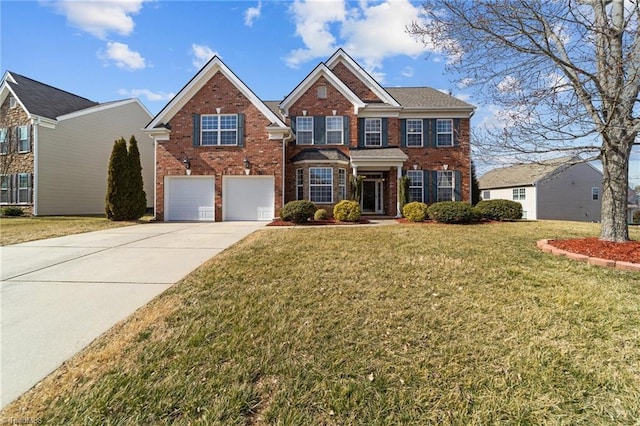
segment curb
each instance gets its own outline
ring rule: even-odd
[[[548,239],[541,240],[538,240],[536,244],[539,249],[546,253],[550,253],[557,256],[563,256],[573,260],[581,261],[590,265],[613,268],[626,271],[636,272],[640,272],[640,264],[638,263],[625,262],[586,256],[581,254],[569,252],[555,247],[550,244]]]

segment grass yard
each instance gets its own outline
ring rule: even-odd
[[[86,232],[132,225],[140,222],[131,221],[129,222],[116,222],[110,221],[104,217],[80,216],[52,216],[48,217],[4,217],[0,218],[0,246],[25,242]],[[140,221],[148,221],[149,217],[145,217]]]
[[[597,225],[565,222],[525,222],[469,226],[415,225],[360,227],[264,229],[219,255],[99,339],[3,412],[2,418],[37,418],[48,424],[161,424],[278,425],[509,424],[636,424],[640,416],[640,274],[593,266],[540,252],[535,246],[536,240],[597,236]],[[640,229],[634,228],[631,237],[640,239]]]

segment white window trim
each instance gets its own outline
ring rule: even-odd
[[[0,204],[10,204],[11,202],[11,175],[0,175]],[[6,192],[6,201],[2,201],[2,192]],[[7,187],[5,188],[2,187],[2,180],[5,180],[7,184]]]
[[[451,119],[437,119],[436,122],[436,145],[439,147],[447,147],[454,146],[454,133],[453,120]],[[449,132],[442,132],[438,131],[438,123],[443,122],[446,121],[450,123],[451,127],[451,131]],[[449,135],[451,136],[450,143],[446,144],[444,144],[440,143],[440,140],[439,135]]]
[[[238,137],[239,131],[238,127],[239,121],[238,114],[202,114],[200,118],[200,146],[238,146]],[[236,124],[234,129],[221,129],[221,117],[235,117]],[[204,129],[203,122],[205,117],[216,117],[217,123],[217,129]],[[222,134],[231,132],[235,132],[235,144],[222,144]],[[206,133],[217,133],[217,143],[213,144],[204,144],[204,140],[203,135]]]
[[[340,200],[345,200],[347,196],[347,170],[343,168],[339,168],[338,171],[338,183],[339,193],[338,195]]]
[[[300,168],[296,168],[296,200],[303,200],[304,198],[304,169]],[[302,189],[302,195],[300,198],[300,189]]]
[[[297,117],[296,118],[296,144],[299,145],[313,145],[314,143],[314,128],[313,117],[309,116],[299,116]],[[301,131],[300,128],[300,120],[310,120],[311,122],[311,130],[302,130],[302,132],[311,134],[310,142],[308,143],[304,143],[300,142],[298,136]]]
[[[343,116],[325,116],[325,140],[327,145],[344,145],[344,120]],[[340,118],[340,126],[338,130],[330,130],[328,125],[329,119],[337,119]],[[333,132],[337,133],[339,131],[340,133],[340,142],[332,143],[329,142],[329,132]]]
[[[9,147],[8,143],[9,143],[8,137],[10,129],[8,128],[0,128],[0,155],[5,155],[9,153]]]
[[[408,147],[423,147],[424,145],[424,133],[423,124],[424,124],[422,119],[407,119],[406,124],[406,136],[405,145]],[[420,123],[420,132],[410,132],[409,129],[409,122],[412,121],[416,121]],[[409,134],[414,135],[419,134],[420,136],[420,144],[418,145],[410,145],[409,142]]]
[[[412,189],[420,188],[420,200],[409,200],[414,201],[424,202],[424,174],[422,170],[408,170],[406,175],[410,178],[409,190],[410,194]],[[415,175],[419,177],[419,185],[415,185],[414,179],[410,176]]]
[[[331,204],[334,202],[333,185],[333,167],[309,167],[309,200],[315,203],[320,204]],[[311,177],[311,171],[316,169],[325,170],[330,170],[331,182],[328,184],[312,184]],[[330,192],[331,196],[330,201],[316,201],[312,199],[312,187],[329,187],[331,191]]]
[[[436,178],[437,181],[436,184],[437,191],[436,195],[436,199],[438,202],[443,201],[455,201],[455,186],[456,184],[455,179],[455,175],[453,171],[437,171]],[[451,186],[440,186],[440,178],[441,174],[446,174],[450,177]],[[440,193],[441,189],[451,190],[451,197],[445,199],[440,197]]]
[[[16,204],[29,204],[31,201],[30,192],[31,186],[30,177],[28,173],[18,173],[17,176],[17,192],[16,190],[17,197]],[[22,190],[23,191],[27,190],[27,195],[26,200],[22,200],[20,195]],[[21,186],[21,177],[26,177],[27,187]]]
[[[17,129],[18,136],[17,139],[18,153],[23,153],[30,152],[29,133],[29,126],[18,126]],[[26,135],[26,139],[22,139],[20,138],[23,128],[25,131]],[[25,141],[27,145],[27,149],[22,149],[22,142]]]
[[[598,201],[600,198],[600,194],[599,187],[592,187],[591,190],[591,197],[592,201]]]
[[[382,119],[380,118],[365,118],[363,132],[364,130],[364,146],[367,147],[380,147],[383,145],[382,138]],[[374,121],[374,120],[378,122],[380,130],[376,132],[368,131],[367,130],[367,121]],[[369,134],[378,134],[379,136],[379,143],[377,144],[372,144],[367,142],[367,135]]]
[[[514,188],[512,191],[512,200],[515,201],[521,201],[526,200],[526,188]]]

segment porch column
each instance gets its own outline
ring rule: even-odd
[[[354,172],[352,172],[354,177],[357,177],[357,166],[352,163],[352,171]]]
[[[400,165],[396,166],[397,172],[397,211],[396,218],[398,218],[402,217],[401,207],[400,202],[400,184],[401,184],[400,180],[402,177],[402,167],[403,166]]]

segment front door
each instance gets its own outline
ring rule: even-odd
[[[366,179],[363,181],[362,194],[362,209],[363,213],[384,214],[383,203],[383,192],[382,187],[383,183],[383,179]]]

